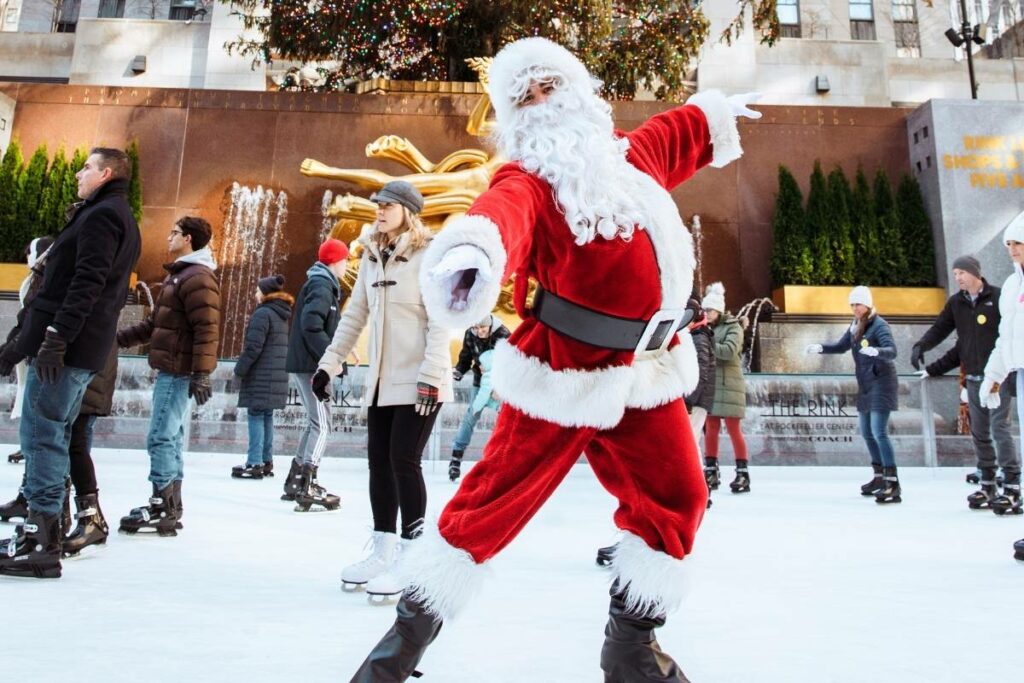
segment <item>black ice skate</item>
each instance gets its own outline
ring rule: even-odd
[[[306,463],[302,467],[302,476],[300,489],[295,496],[296,505],[295,512],[328,511],[337,510],[340,506],[340,498],[336,495],[329,493],[324,487],[320,486],[317,479],[318,467]]]
[[[274,478],[274,471],[273,473],[274,466],[273,461],[263,463],[263,476],[266,478]]]
[[[162,489],[157,489],[155,485],[153,494],[147,506],[132,509],[129,514],[120,520],[119,531],[132,535],[140,532],[155,533],[162,537],[177,536],[177,522],[176,508],[177,482],[173,482]]]
[[[883,467],[884,477],[884,488],[876,494],[876,503],[882,504],[895,503],[901,503],[901,488],[898,478],[897,467]]]
[[[996,470],[993,468],[985,468],[981,470],[982,474],[980,482],[981,489],[973,493],[967,498],[969,508],[977,510],[984,509],[990,509],[992,503],[998,496],[998,491],[996,483]]]
[[[874,496],[884,488],[883,466],[878,463],[872,463],[873,477],[870,481],[860,487],[861,495],[866,496]]]
[[[422,674],[415,669],[426,650],[436,637],[442,626],[441,620],[428,612],[422,604],[405,594],[398,603],[396,621],[370,653],[352,678],[350,683],[401,683],[412,677],[418,677]]]
[[[26,478],[24,474],[20,485],[18,491],[16,498],[0,506],[0,521],[7,522],[14,518],[24,520],[28,514],[28,503],[23,493]]]
[[[980,467],[973,472],[968,473],[965,478],[966,482],[970,484],[979,484],[982,478],[982,471]],[[1004,484],[1004,479],[1002,475],[998,475],[996,478],[996,482],[997,486],[1002,487]]]
[[[719,489],[721,481],[720,471],[717,457],[705,457],[704,477],[709,491],[714,491]]]
[[[80,557],[91,553],[105,546],[109,533],[109,527],[98,504],[98,493],[75,497],[77,513],[77,526],[63,541],[62,556],[67,559]]]
[[[18,450],[10,454],[9,453],[7,460],[9,464],[19,464],[23,462],[25,458],[24,454],[19,450]]]
[[[1019,515],[1023,513],[1021,496],[1020,473],[1006,473],[1005,478],[1006,482],[1003,488],[1003,492],[991,504],[991,508],[996,515]]]
[[[596,562],[598,566],[606,567],[612,565],[613,555],[617,548],[618,544],[614,544],[610,546],[599,548],[597,552]]]
[[[464,451],[460,450],[453,450],[449,466],[448,473],[450,481],[453,482],[457,481],[461,475],[461,467]]]
[[[1024,539],[1014,542],[1015,559],[1021,562],[1024,562]]]
[[[293,458],[291,462],[290,468],[283,487],[284,491],[280,500],[289,501],[294,501],[297,493],[302,483],[302,464]]]
[[[640,682],[690,683],[673,659],[661,649],[653,630],[665,624],[665,615],[643,615],[626,611],[626,591],[620,591],[617,579],[612,585],[609,618],[605,631],[605,640],[601,652],[600,663],[605,675],[605,683]]]
[[[750,492],[750,477],[746,460],[736,460],[736,474],[734,479],[730,484],[730,491],[735,494],[741,493]]]
[[[245,465],[233,466],[231,474],[232,478],[249,479],[263,479],[265,475],[264,466],[261,464],[256,465],[246,464]]]
[[[24,524],[19,526],[14,537],[0,545],[0,575],[4,576],[24,578],[59,578],[61,574],[61,565],[60,561],[61,549],[60,514],[30,513]]]

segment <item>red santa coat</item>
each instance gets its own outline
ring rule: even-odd
[[[544,289],[575,303],[617,317],[648,320],[661,309],[682,309],[692,289],[695,262],[692,240],[668,191],[706,165],[721,166],[741,155],[734,118],[723,96],[713,91],[693,96],[687,104],[655,116],[633,131],[622,135],[629,143],[627,157],[645,191],[641,199],[649,214],[649,224],[638,226],[631,240],[597,238],[585,245],[577,244],[547,182],[514,164],[506,164],[495,175],[488,190],[477,199],[465,217],[445,228],[428,250],[421,273],[425,302],[432,313],[455,330],[467,327],[493,309],[502,282],[517,274],[516,310],[524,321],[507,342],[495,348],[493,382],[496,393],[526,414],[567,427],[610,428],[618,424],[627,408],[654,408],[686,395],[695,386],[699,373],[689,333],[681,332],[664,354],[634,358],[634,352],[603,349],[567,337],[538,322],[525,306],[525,278],[534,277]],[[429,272],[451,248],[471,243],[485,254],[493,276],[488,280],[477,279],[465,310],[456,313],[448,308],[449,288],[430,279]]]

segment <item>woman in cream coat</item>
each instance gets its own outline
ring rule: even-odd
[[[323,399],[330,378],[340,373],[343,361],[354,347],[364,327],[370,324],[369,359],[364,400],[367,413],[370,500],[374,521],[371,555],[342,570],[343,589],[363,586],[371,597],[400,594],[402,587],[390,572],[399,548],[397,517],[401,509],[401,539],[410,540],[419,534],[426,508],[426,491],[420,463],[421,455],[442,403],[452,400],[451,367],[448,330],[428,318],[419,287],[419,272],[424,251],[433,234],[418,219],[424,199],[410,183],[393,180],[370,198],[378,204],[376,223],[358,239],[364,248],[358,278],[329,348],[325,351],[313,380],[314,391]]]

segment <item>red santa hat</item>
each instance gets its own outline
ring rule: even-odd
[[[563,47],[547,39],[539,37],[531,37],[512,42],[501,49],[495,57],[488,73],[488,93],[500,128],[509,121],[518,100],[523,93],[516,83],[529,70],[538,75],[561,76],[570,86],[588,88],[596,92],[601,82],[592,77],[579,59]]]

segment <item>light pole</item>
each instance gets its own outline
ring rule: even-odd
[[[960,7],[962,22],[959,33],[953,27],[944,32],[948,40],[956,47],[966,44],[965,50],[967,58],[969,76],[972,99],[977,99],[977,85],[975,77],[971,42],[981,45],[986,41],[979,34],[978,25],[972,27],[968,20],[966,1],[960,0]]]

